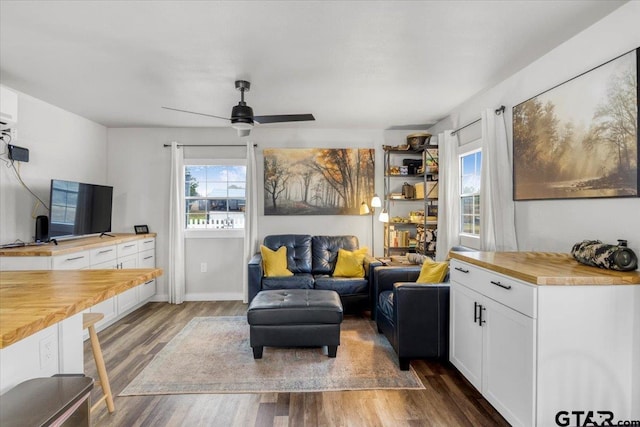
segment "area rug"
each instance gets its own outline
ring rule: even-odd
[[[245,316],[221,317],[198,317],[193,319],[172,339],[122,392],[119,396],[138,395],[211,393],[302,392],[376,389],[424,389],[422,384],[412,367],[409,371],[400,371],[395,353],[383,335],[376,332],[374,323],[364,319],[346,318],[341,325],[341,344],[338,348],[336,359],[327,357],[326,348],[282,348],[264,347],[263,359],[255,360],[249,342],[249,327]]]

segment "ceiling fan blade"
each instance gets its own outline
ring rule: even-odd
[[[315,119],[312,114],[291,114],[289,115],[274,115],[254,116],[253,118],[254,122],[257,122],[261,124],[272,123],[286,122],[303,121],[314,121]]]
[[[230,118],[213,115],[202,113],[191,111],[179,109],[168,107],[163,106],[160,108],[176,111],[199,115],[216,118],[227,120],[231,120]]]

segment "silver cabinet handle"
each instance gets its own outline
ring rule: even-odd
[[[153,258],[153,256],[148,256],[142,259],[144,259],[145,260]]]
[[[124,248],[130,248],[136,246],[133,244],[129,245],[125,245]]]
[[[147,282],[144,284],[147,285],[153,283],[153,280],[151,280]]]
[[[463,273],[469,273],[469,270],[461,268],[462,267],[455,267],[454,269]]]
[[[108,253],[109,252],[113,251],[113,249],[106,249],[108,250],[104,250],[97,252],[100,254]]]
[[[490,281],[491,284],[495,285],[508,290],[512,288],[512,286],[510,285],[504,285],[499,282],[494,281]]]
[[[71,261],[75,260],[82,259],[85,257],[83,256],[76,256],[78,257],[67,258],[66,261]]]
[[[149,243],[153,243],[153,240],[150,240],[142,242],[145,244]]]

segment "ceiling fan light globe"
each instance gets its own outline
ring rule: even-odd
[[[237,129],[237,133],[239,137],[245,137],[249,136],[250,132],[250,129]]]

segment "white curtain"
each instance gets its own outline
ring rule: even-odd
[[[169,252],[168,283],[169,303],[178,304],[184,302],[185,290],[185,266],[184,243],[184,226],[185,216],[184,193],[185,188],[184,179],[184,157],[183,148],[179,147],[177,142],[171,142],[171,171],[170,194],[169,231]]]
[[[436,260],[441,261],[447,259],[448,253],[452,246],[459,245],[460,220],[459,205],[459,170],[458,147],[458,139],[457,135],[451,135],[452,131],[448,130],[438,135],[439,158],[438,227],[436,245]]]
[[[257,171],[255,153],[255,148],[253,142],[247,142],[247,158],[246,181],[245,231],[244,246],[244,257],[245,261],[243,269],[243,299],[245,303],[248,302],[248,263],[252,257],[258,250],[258,220],[257,186]]]
[[[482,114],[482,159],[480,199],[481,203],[481,213],[480,236],[482,250],[489,251],[517,251],[517,244],[515,228],[515,211],[512,193],[512,165],[503,113],[499,115],[492,109],[487,109]]]

